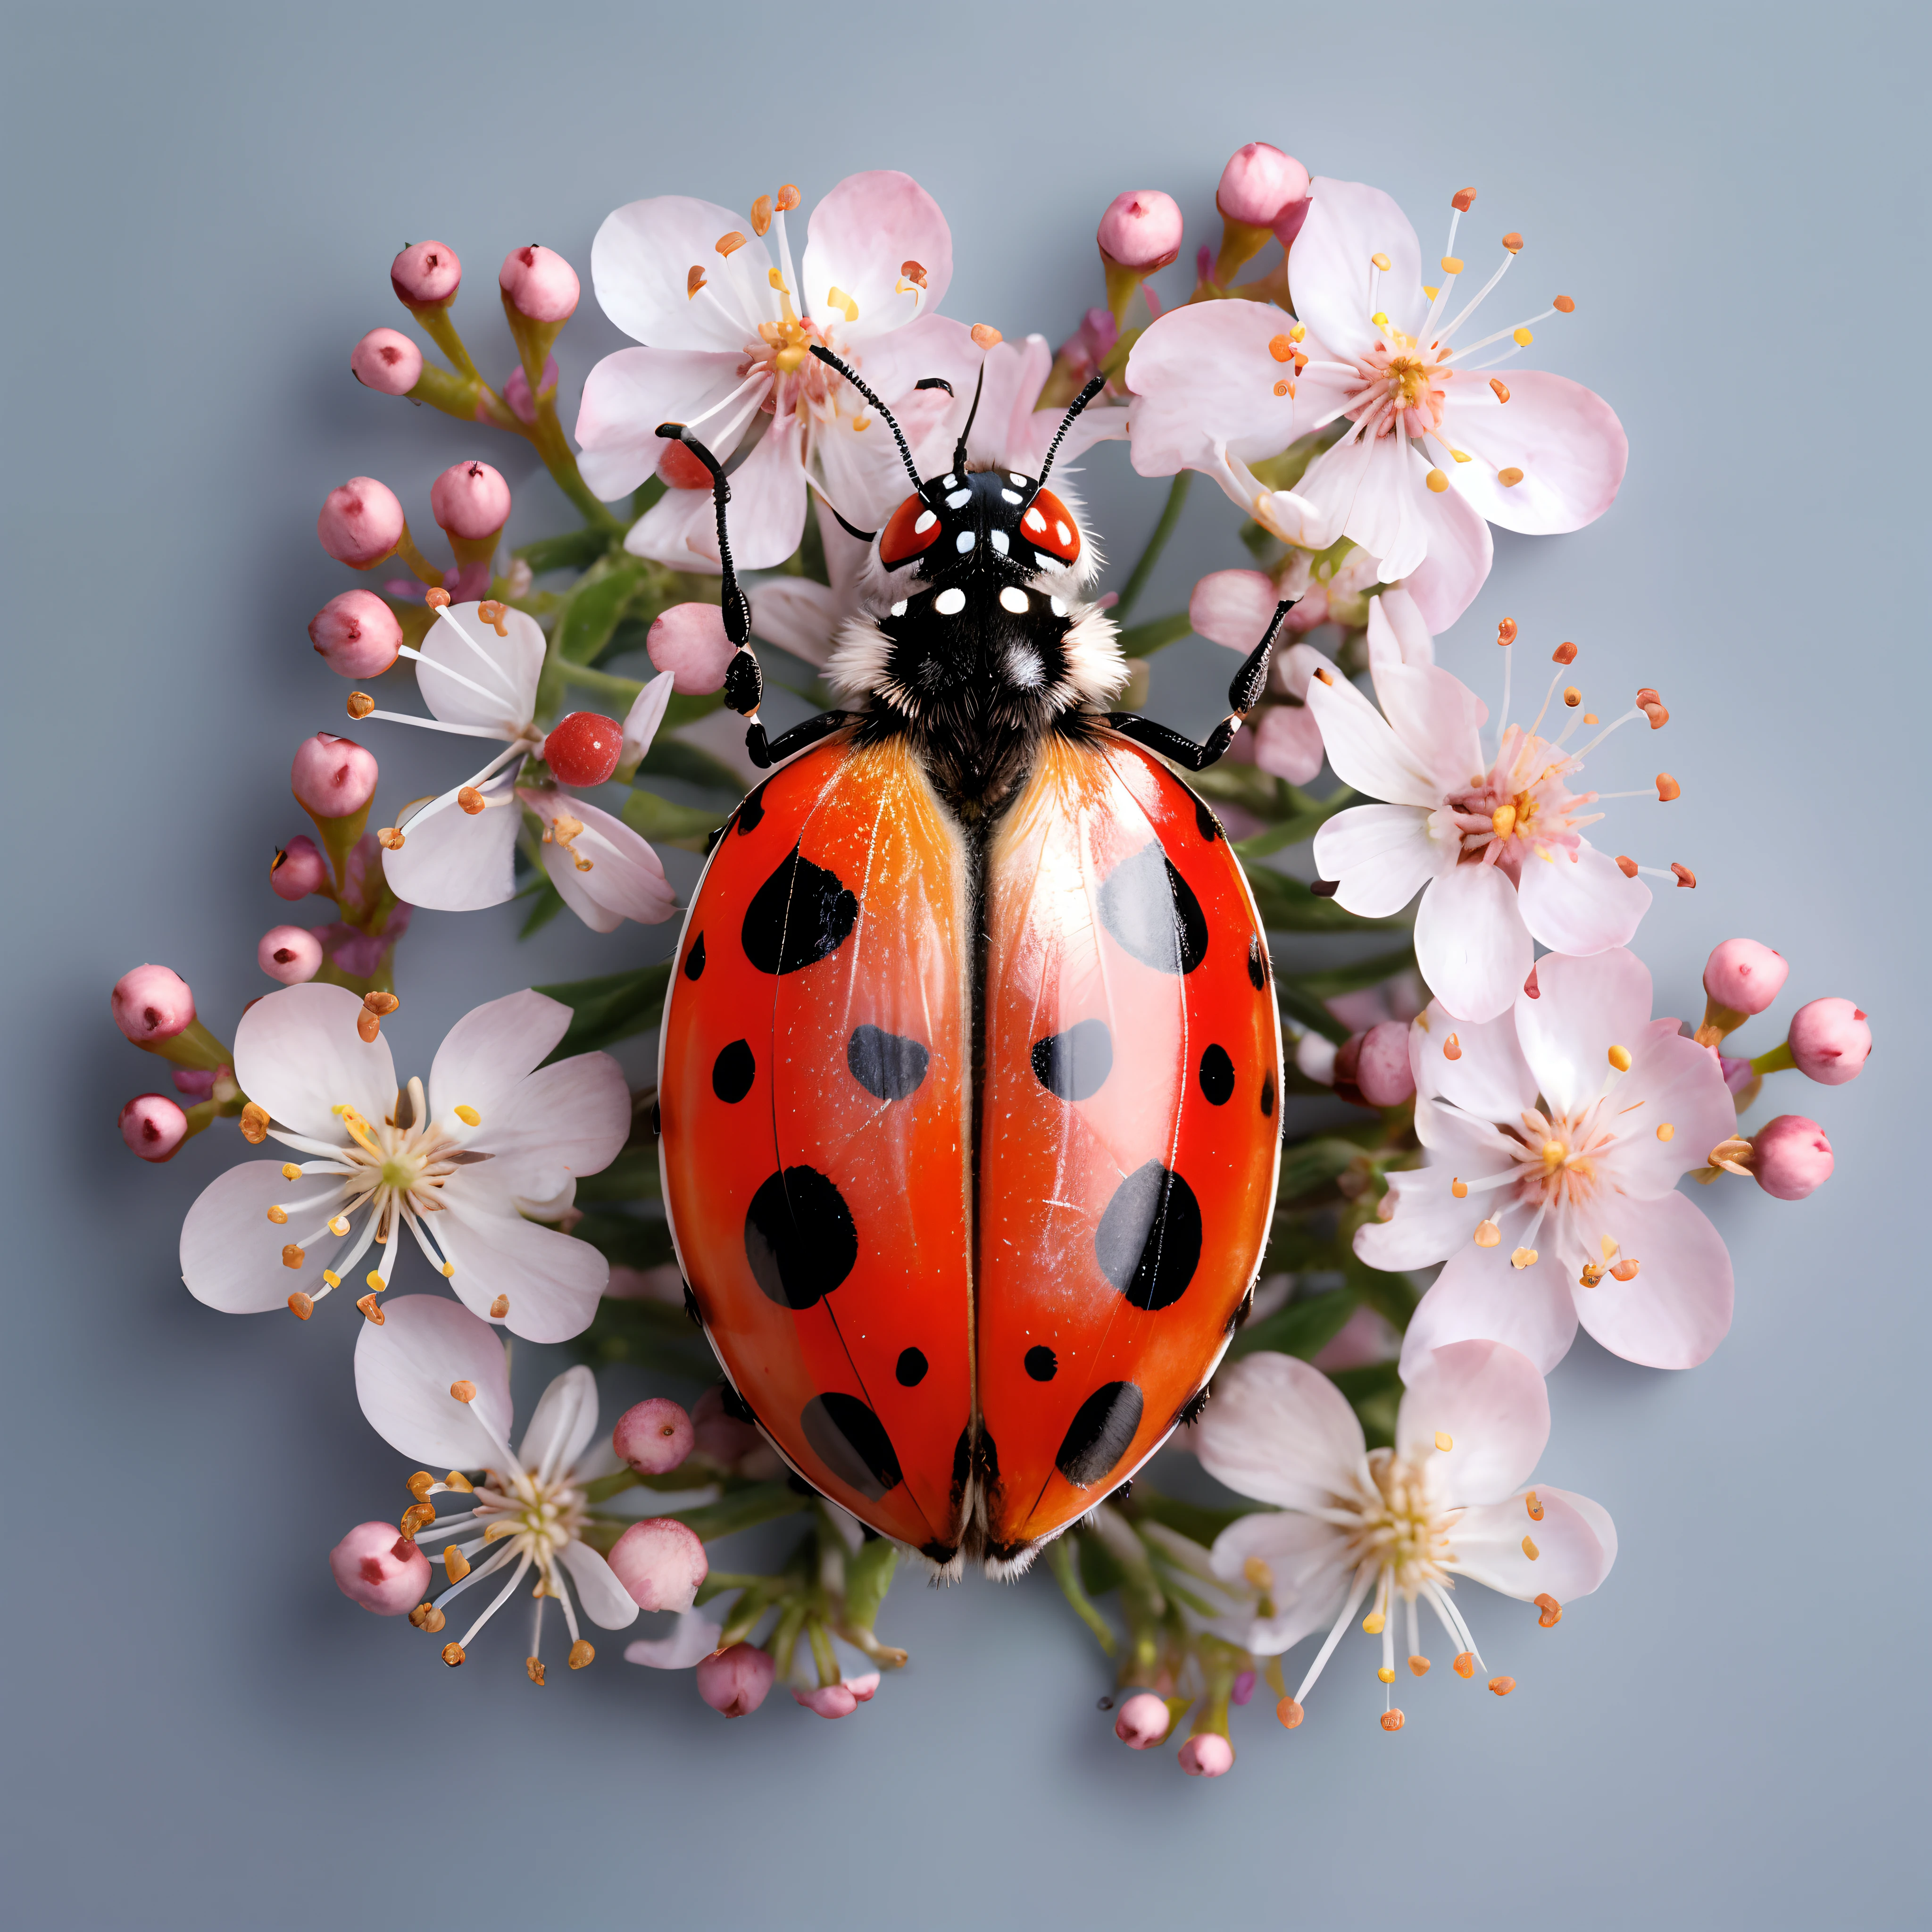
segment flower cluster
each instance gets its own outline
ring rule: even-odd
[[[745,623],[803,697],[869,620],[878,532],[905,498],[905,471],[1066,470],[1110,440],[1168,495],[1144,554],[1102,600],[1144,702],[1154,655],[1190,633],[1248,655],[1273,627],[1227,758],[1194,776],[1246,868],[1290,1046],[1270,1246],[1239,1331],[1179,1438],[1223,1492],[1215,1504],[1126,1484],[1046,1549],[1046,1567],[1110,1658],[1118,1735],[1144,1750],[1186,1729],[1183,1769],[1217,1777],[1234,1763],[1230,1717],[1264,1680],[1291,1730],[1355,1619],[1376,1644],[1382,1730],[1405,1726],[1394,1688],[1432,1671],[1426,1623],[1448,1640],[1450,1673],[1507,1697],[1516,1680],[1484,1661],[1472,1584],[1532,1605],[1544,1630],[1608,1576],[1618,1538],[1603,1506],[1539,1479],[1552,1370],[1582,1328],[1615,1355],[1657,1369],[1694,1368],[1730,1328],[1736,1284],[1718,1228],[1682,1184],[1745,1177],[1776,1200],[1802,1201],[1832,1172],[1825,1130],[1795,1113],[1742,1127],[1772,1075],[1841,1085],[1863,1068],[1871,1033],[1851,1001],[1813,998],[1755,1058],[1726,1049],[1784,991],[1785,959],[1746,938],[1711,952],[1701,1020],[1664,1017],[1635,942],[1658,886],[1698,884],[1639,826],[1682,785],[1626,768],[1671,715],[1654,686],[1618,706],[1586,694],[1578,645],[1552,640],[1549,681],[1514,679],[1520,628],[1493,610],[1498,709],[1437,661],[1437,643],[1486,592],[1494,526],[1534,536],[1580,530],[1612,506],[1628,454],[1617,416],[1588,389],[1516,361],[1575,301],[1522,298],[1523,236],[1473,262],[1475,188],[1455,190],[1436,266],[1389,196],[1250,142],[1221,174],[1219,234],[1178,286],[1184,224],[1168,195],[1124,192],[1100,220],[1100,296],[1060,344],[953,319],[954,240],[932,196],[901,172],[856,174],[806,205],[789,183],[734,209],[679,194],[632,202],[604,221],[589,263],[597,302],[633,343],[596,364],[566,434],[554,350],[581,295],[572,265],[540,245],[512,250],[498,276],[514,365],[490,382],[454,322],[462,264],[436,240],[397,255],[390,281],[421,336],[379,326],[351,352],[357,381],[530,445],[581,521],[506,548],[512,493],[480,458],[444,469],[428,493],[451,561],[427,556],[388,484],[356,476],[327,493],[316,530],[329,556],[374,581],[334,595],[308,626],[314,652],[351,685],[346,716],[404,758],[380,820],[374,752],[328,730],[297,746],[290,790],[314,829],[276,848],[267,884],[284,904],[326,899],[329,916],[269,928],[256,956],[272,982],[222,1036],[171,968],[140,965],[112,989],[116,1024],[173,1075],[122,1111],[128,1148],[158,1163],[219,1119],[262,1151],[209,1180],[181,1231],[182,1278],[209,1308],[329,1320],[352,1302],[356,1390],[369,1424],[416,1468],[401,1515],[351,1528],[328,1559],[344,1595],[434,1636],[454,1667],[520,1589],[533,1602],[524,1668],[540,1686],[550,1602],[579,1671],[601,1630],[669,1617],[625,1650],[735,1718],[781,1684],[821,1718],[850,1715],[906,1658],[874,1631],[900,1552],[788,1472],[697,1335],[661,1198],[656,1088],[632,1088],[607,1048],[658,1027],[671,968],[626,933],[680,910],[659,848],[707,852],[746,780]],[[416,909],[466,914],[524,898],[525,932],[564,909],[614,942],[610,972],[574,985],[508,991],[458,1021],[419,1075],[392,1060],[398,950]],[[1184,611],[1136,614],[1196,472],[1233,502],[1254,567],[1202,574]],[[654,1396],[600,1436],[595,1365],[621,1360],[706,1388],[689,1405]],[[549,1384],[517,1442],[502,1332],[581,1354]],[[796,1515],[806,1534],[770,1572],[716,1568],[708,1544]],[[408,770],[411,730],[477,740],[468,776],[446,787]],[[1367,958],[1324,956],[1331,938],[1387,938]],[[1315,1644],[1292,1691],[1281,1659]]]

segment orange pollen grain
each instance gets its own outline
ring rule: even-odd
[[[1546,1593],[1540,1593],[1532,1601],[1540,1611],[1539,1624],[1544,1628],[1553,1628],[1561,1619],[1562,1612],[1561,1604],[1552,1596]]]
[[[1515,620],[1506,617],[1498,624],[1496,641],[1499,646],[1508,646],[1514,643],[1519,634],[1519,627]]]
[[[1660,802],[1672,802],[1681,796],[1682,787],[1671,774],[1660,772],[1657,776],[1657,789]]]
[[[1513,255],[1520,252],[1525,244],[1523,238],[1520,232],[1511,231],[1502,238],[1502,245]]]
[[[982,350],[988,350],[1000,344],[1004,339],[1000,332],[990,325],[980,323],[973,325],[969,332],[974,344]]]
[[[1431,1666],[1430,1660],[1425,1656],[1412,1655],[1407,1660],[1408,1666],[1414,1676],[1419,1678],[1425,1675]]]
[[[1381,1727],[1386,1732],[1392,1733],[1401,1730],[1406,1720],[1403,1712],[1398,1707],[1385,1712],[1379,1720]]]
[[[1520,468],[1512,466],[1500,470],[1498,473],[1498,482],[1504,488],[1513,488],[1523,479],[1524,472]]]
[[[1273,336],[1268,344],[1269,353],[1278,362],[1286,362],[1292,359],[1295,352],[1294,342],[1288,334],[1282,333]]]
[[[1458,1654],[1453,1661],[1452,1668],[1459,1676],[1466,1680],[1472,1676],[1474,1662],[1474,1652],[1466,1651]]]
[[[1516,1687],[1516,1679],[1507,1676],[1499,1676],[1490,1679],[1488,1687],[1497,1696],[1505,1696],[1510,1694]]]
[[[768,232],[772,217],[773,208],[772,198],[767,195],[758,197],[749,210],[749,218],[754,232],[761,238]]]
[[[1499,403],[1506,404],[1510,400],[1510,392],[1507,385],[1500,379],[1492,376],[1490,380],[1490,386],[1495,394]]]
[[[1469,1191],[1468,1185],[1459,1178],[1452,1178],[1451,1192],[1454,1198],[1461,1199],[1467,1198]]]
[[[1560,644],[1552,656],[1552,662],[1566,667],[1574,662],[1578,654],[1577,646],[1574,642],[1567,640]]]
[[[778,212],[789,212],[800,206],[802,198],[799,190],[795,184],[787,184],[782,186],[775,198],[774,206]]]
[[[1526,1492],[1525,1498],[1527,1514],[1533,1520],[1540,1521],[1544,1519],[1545,1510],[1535,1491],[1532,1490]]]
[[[1637,862],[1627,855],[1618,855],[1615,861],[1624,878],[1636,878],[1640,870]]]
[[[1304,1707],[1292,1697],[1285,1696],[1279,1701],[1276,1708],[1276,1715],[1285,1728],[1292,1729],[1297,1727],[1303,1722],[1305,1714]]]
[[[1454,1061],[1461,1058],[1462,1051],[1458,1035],[1452,1032],[1446,1039],[1442,1049],[1444,1058]]]
[[[1559,295],[1553,298],[1552,305],[1560,313],[1568,314],[1574,312],[1576,306],[1574,299],[1566,296]]]
[[[1678,886],[1684,889],[1694,889],[1697,884],[1696,875],[1689,868],[1676,862],[1672,862],[1670,869],[1677,878]]]
[[[461,1402],[467,1403],[474,1400],[477,1394],[476,1385],[466,1378],[459,1378],[451,1384],[449,1392],[452,1398]]]
[[[1452,198],[1452,207],[1459,212],[1467,212],[1472,206],[1477,197],[1478,190],[1471,185],[1460,190]]]

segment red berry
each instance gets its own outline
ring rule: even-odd
[[[557,778],[566,785],[583,788],[608,781],[616,767],[622,749],[622,728],[616,722],[596,713],[578,711],[562,718],[550,734],[544,743],[543,756]]]

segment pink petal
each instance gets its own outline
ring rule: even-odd
[[[1531,534],[1556,533],[1579,529],[1601,515],[1616,496],[1628,464],[1628,441],[1617,416],[1600,398],[1576,382],[1544,371],[1505,372],[1511,400],[1501,404],[1485,378],[1472,374],[1450,382],[1444,424],[1444,437],[1478,460],[1452,466],[1454,485],[1484,517],[1502,527]],[[1506,489],[1496,479],[1496,472],[1508,466],[1522,470],[1522,480]]]
[[[1308,686],[1307,700],[1320,728],[1330,765],[1342,782],[1370,798],[1433,812],[1442,796],[1427,766],[1418,759],[1364,694],[1325,659]]]
[[[1707,1358],[1728,1331],[1732,1314],[1734,1288],[1731,1258],[1716,1228],[1689,1198],[1674,1192],[1648,1201],[1625,1196],[1605,1204],[1596,1225],[1640,1264],[1636,1277],[1622,1282],[1606,1270],[1597,1288],[1572,1286],[1575,1310],[1592,1336],[1604,1347],[1628,1360],[1651,1367],[1679,1369],[1696,1366]]]
[[[292,1290],[315,1286],[315,1270],[291,1270],[284,1264],[281,1252],[292,1229],[266,1219],[271,1205],[284,1206],[302,1234],[317,1222],[340,1197],[334,1178],[317,1176],[291,1182],[283,1175],[280,1160],[243,1162],[220,1174],[196,1197],[185,1219],[180,1238],[179,1262],[184,1285],[199,1302],[224,1312],[264,1312],[284,1307]]]
[[[1128,359],[1126,381],[1135,398],[1130,407],[1130,435],[1134,468],[1143,476],[1167,476],[1183,467],[1213,468],[1217,449],[1223,448],[1246,463],[1285,451],[1296,436],[1296,403],[1290,396],[1274,394],[1274,384],[1292,374],[1292,365],[1276,362],[1268,346],[1290,326],[1281,311],[1268,304],[1229,301],[1206,302],[1169,310],[1139,337]]]
[[[579,1364],[562,1372],[548,1384],[530,1419],[517,1450],[520,1461],[528,1468],[561,1472],[573,1468],[596,1434],[598,1408],[595,1376],[586,1366]]]
[[[627,551],[680,570],[716,574],[722,572],[716,546],[715,501],[710,490],[670,488],[627,532],[624,547]],[[735,558],[737,520],[732,519]]]
[[[1413,597],[1406,588],[1392,587],[1371,601],[1366,635],[1371,670],[1394,665],[1429,666],[1434,663],[1433,639]]]
[[[1414,230],[1396,202],[1383,191],[1364,184],[1318,176],[1311,183],[1312,205],[1289,256],[1290,286],[1295,314],[1334,350],[1346,357],[1365,354],[1383,338],[1367,318],[1377,310],[1388,314],[1396,327],[1412,335],[1418,333],[1428,305],[1420,290],[1420,249]],[[1391,270],[1376,274],[1371,259],[1378,252],[1390,258]]]
[[[742,352],[748,341],[756,342],[755,320],[776,317],[778,305],[766,286],[772,258],[744,217],[716,204],[686,196],[665,196],[638,201],[615,210],[602,224],[592,247],[592,279],[598,300],[611,322],[634,339],[662,350]],[[714,290],[690,296],[687,277],[692,266],[703,266]],[[745,244],[728,260],[716,253],[718,240],[733,231],[745,236]],[[764,292],[758,308],[750,312],[742,298],[749,291]]]
[[[259,1000],[244,1012],[236,1028],[233,1064],[237,1082],[279,1124],[302,1135],[346,1145],[345,1132],[334,1108],[345,1102],[379,1123],[392,1109],[398,1084],[388,1042],[382,1036],[364,1043],[356,1030],[363,1005],[359,997],[341,987],[314,982],[278,990]]]
[[[1346,909],[1365,917],[1386,917],[1401,910],[1436,874],[1441,856],[1428,831],[1429,815],[1417,806],[1374,803],[1348,808],[1323,824],[1316,833],[1312,854],[1321,878],[1339,882],[1335,898]]]
[[[601,1629],[620,1629],[635,1622],[640,1606],[619,1581],[603,1555],[579,1540],[572,1540],[559,1553],[560,1560],[569,1575],[580,1609]]]
[[[476,1007],[459,1020],[446,1035],[431,1066],[427,1094],[431,1118],[464,1139],[507,1125],[514,1108],[518,1090],[561,1040],[572,1020],[570,1007],[532,989],[523,990]],[[476,1130],[442,1118],[460,1103],[482,1114],[482,1126]]]
[[[1468,610],[1487,579],[1492,560],[1492,538],[1486,520],[1455,489],[1435,494],[1425,490],[1420,512],[1427,532],[1427,556],[1403,581],[1430,631],[1437,636],[1447,631]]]
[[[634,770],[650,747],[665,713],[675,686],[676,673],[667,670],[646,682],[627,714],[623,724],[619,772]]]
[[[1374,670],[1373,682],[1384,715],[1415,766],[1426,773],[1436,800],[1463,789],[1484,766],[1478,732],[1489,714],[1482,700],[1447,670],[1432,664],[1384,663]]]
[[[1439,1346],[1416,1358],[1408,1373],[1396,1428],[1396,1452],[1406,1460],[1430,1453],[1442,1456],[1438,1466],[1445,1493],[1456,1502],[1468,1504],[1496,1501],[1527,1480],[1548,1442],[1551,1414],[1542,1375],[1531,1360],[1514,1348],[1492,1340],[1478,1339]]]
[[[1412,1063],[1415,1069],[1418,1091],[1418,1131],[1424,1129],[1424,1114],[1436,1096],[1484,1121],[1516,1122],[1519,1114],[1533,1104],[1538,1084],[1519,1043],[1514,1014],[1508,1012],[1487,1022],[1458,1021],[1438,1004],[1432,1004],[1412,1030]],[[1451,1060],[1443,1052],[1452,1034],[1456,1039],[1459,1057]],[[1425,1132],[1424,1144],[1436,1144]]]
[[[1208,1472],[1240,1494],[1289,1508],[1323,1508],[1333,1492],[1352,1486],[1366,1451],[1361,1427],[1346,1400],[1326,1376],[1297,1358],[1257,1352],[1223,1372],[1217,1384],[1215,1399],[1195,1428],[1193,1447]]]
[[[579,869],[570,853],[552,840],[540,848],[546,871],[572,910],[594,930],[608,932],[627,917],[643,924],[662,922],[676,910],[675,897],[656,854],[643,838],[620,820],[589,804],[578,794],[523,790],[518,796],[550,824],[562,813],[578,819],[584,830],[572,841],[574,853],[592,861],[589,871]]]
[[[1378,560],[1382,581],[1398,582],[1419,568],[1426,558],[1430,530],[1422,508],[1430,494],[1424,480],[1430,466],[1426,458],[1400,435],[1359,442],[1350,436],[1311,464],[1300,484],[1301,494],[1312,502],[1339,514],[1340,531]]]
[[[1370,1222],[1358,1230],[1354,1239],[1354,1252],[1372,1268],[1394,1274],[1424,1268],[1444,1260],[1470,1241],[1475,1226],[1487,1209],[1486,1197],[1454,1198],[1450,1189],[1456,1178],[1470,1182],[1498,1171],[1509,1160],[1493,1130],[1482,1160],[1454,1159],[1441,1154],[1420,1168],[1396,1172],[1388,1177],[1394,1209],[1389,1220]]]
[[[1270,579],[1260,571],[1229,569],[1211,573],[1197,580],[1190,597],[1188,616],[1195,634],[1245,655],[1256,648],[1271,621],[1280,598]]]
[[[608,501],[634,490],[653,474],[666,446],[656,429],[666,422],[688,423],[704,416],[695,432],[722,462],[736,449],[752,419],[741,415],[753,392],[711,417],[710,412],[744,384],[742,353],[644,347],[620,350],[599,361],[585,381],[574,434],[580,448],[579,467],[592,493]]]
[[[1544,1095],[1560,1113],[1574,1114],[1602,1092],[1610,1070],[1608,1049],[1615,1043],[1631,1050],[1650,1025],[1652,975],[1637,957],[1619,947],[1582,959],[1551,954],[1538,964],[1538,998],[1520,993],[1516,1001],[1516,1026],[1522,1049]]]
[[[1454,1529],[1455,1568],[1472,1580],[1524,1601],[1545,1594],[1565,1604],[1593,1592],[1607,1576],[1616,1553],[1616,1536],[1607,1512],[1588,1499],[1539,1483],[1533,1490],[1542,1513],[1540,1520],[1531,1519],[1522,1496],[1466,1511]],[[1526,1536],[1538,1553],[1532,1560],[1523,1546]]]
[[[1640,1039],[1628,1042],[1634,1064],[1615,1087],[1620,1142],[1612,1156],[1616,1184],[1625,1193],[1651,1198],[1671,1192],[1685,1171],[1705,1165],[1710,1149],[1736,1132],[1733,1098],[1717,1054],[1678,1033],[1674,1020],[1653,1021]],[[1667,1123],[1672,1131],[1668,1142],[1658,1139],[1657,1130]]]
[[[1516,907],[1515,888],[1497,867],[1476,864],[1458,864],[1438,875],[1427,888],[1418,911],[1415,929],[1416,956],[1425,982],[1446,1010],[1457,1019],[1480,1021],[1494,1018],[1509,1009],[1534,962],[1533,944]]]
[[[1478,1248],[1472,1240],[1453,1256],[1420,1300],[1405,1336],[1400,1366],[1406,1379],[1432,1350],[1455,1342],[1485,1339],[1502,1342],[1526,1357],[1545,1376],[1568,1352],[1574,1338],[1577,1318],[1567,1276],[1551,1258],[1519,1271],[1508,1258],[1528,1220],[1521,1208],[1513,1208],[1498,1215],[1503,1239],[1495,1248]]]
[[[503,1459],[494,1442],[507,1442],[513,1420],[503,1345],[490,1326],[457,1304],[440,1296],[405,1296],[386,1300],[383,1324],[363,1323],[356,1346],[355,1375],[358,1398],[365,1417],[380,1436],[405,1456],[439,1468],[470,1469],[500,1464]],[[470,1402],[458,1400],[450,1390],[458,1381],[470,1383],[476,1392]]]
[[[626,1646],[624,1654],[626,1662],[662,1670],[688,1670],[716,1652],[724,1628],[701,1610],[694,1608],[680,1614],[670,1635],[661,1640],[636,1640]],[[634,1613],[638,1607],[633,1600],[632,1605]]]
[[[1274,706],[1264,710],[1254,732],[1254,763],[1262,769],[1294,784],[1304,784],[1318,775],[1324,761],[1324,752],[1319,727],[1312,712],[1306,707]]]
[[[1216,1538],[1211,1552],[1214,1572],[1232,1591],[1245,1595],[1252,1590],[1248,1566],[1256,1559],[1266,1565],[1271,1580],[1268,1592],[1278,1612],[1273,1618],[1254,1618],[1244,1646],[1257,1655],[1278,1655],[1332,1621],[1346,1593],[1352,1572],[1346,1535],[1329,1524],[1295,1512],[1257,1511],[1238,1519]]]
[[[433,716],[444,722],[504,728],[509,736],[532,718],[546,646],[542,629],[528,614],[508,608],[503,617],[506,634],[501,638],[478,617],[477,601],[452,605],[448,614],[462,634],[440,619],[431,624],[422,645],[416,672],[419,692]],[[466,682],[443,674],[446,668],[458,674]]]
[[[435,910],[471,910],[500,904],[513,897],[515,842],[521,821],[512,786],[500,780],[486,789],[487,808],[473,815],[452,802],[442,802],[432,817],[420,813],[403,821],[404,845],[382,853],[385,877],[399,899]]]
[[[751,590],[754,630],[758,638],[784,650],[814,667],[822,668],[830,657],[838,627],[847,614],[843,602],[828,587],[804,578],[778,577],[767,580]]]
[[[1640,878],[1627,878],[1610,856],[1585,842],[1578,848],[1574,859],[1561,848],[1553,849],[1549,861],[1532,856],[1522,865],[1518,904],[1526,924],[1535,940],[1556,952],[1586,956],[1628,944],[1652,902],[1651,890]]]
[[[840,182],[818,202],[810,219],[800,268],[803,303],[814,321],[834,331],[838,338],[860,343],[906,325],[938,308],[950,284],[953,260],[950,229],[936,202],[910,176],[892,170],[856,173]],[[924,290],[918,296],[896,293],[904,262],[916,261],[926,273]],[[848,322],[844,309],[832,306],[829,292],[835,286],[857,304],[856,320]]]
[[[608,1263],[592,1245],[510,1213],[496,1212],[447,1187],[445,1211],[434,1218],[434,1236],[455,1268],[449,1285],[466,1306],[478,1315],[487,1312],[500,1296],[508,1298],[508,1312],[501,1318],[513,1334],[533,1342],[560,1342],[571,1339],[589,1325],[608,1277]]]

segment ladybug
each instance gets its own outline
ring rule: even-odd
[[[893,416],[842,361],[814,346],[890,428],[913,489],[870,544],[864,614],[847,625],[826,676],[848,703],[766,742],[746,603],[725,540],[729,488],[718,464],[681,424],[663,424],[713,476],[728,634],[740,645],[724,687],[764,778],[714,843],[682,932],[662,1025],[659,1068],[662,1192],[681,1270],[730,1388],[794,1472],[877,1531],[919,1551],[945,1576],[977,1560],[994,1576],[1018,1574],[1042,1544],[1117,1490],[1197,1406],[1252,1294],[1274,1208],[1282,1049],[1264,932],[1241,868],[1211,809],[1174,772],[1216,760],[1261,694],[1286,602],[1230,686],[1231,714],[1199,745],[1149,719],[1106,708],[1128,674],[1111,620],[1082,596],[1098,566],[1073,506],[1046,486],[1060,439],[1102,386],[1090,383],[1063,420],[1037,476],[968,465],[964,433],[946,473],[922,479]]]

